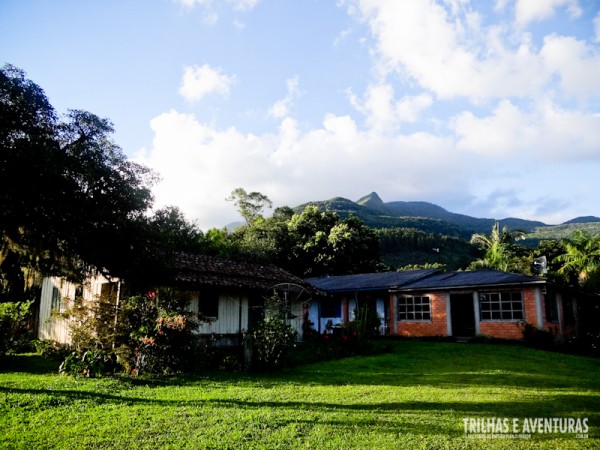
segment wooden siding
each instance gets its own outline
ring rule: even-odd
[[[248,330],[248,297],[221,293],[219,294],[218,313],[218,318],[211,322],[205,322],[201,323],[197,330],[197,334],[235,334]],[[199,307],[200,295],[196,294],[191,301],[191,310],[198,313]],[[240,309],[241,311],[241,321],[240,318]]]
[[[63,312],[72,305],[76,294],[76,290],[79,285],[69,282],[62,278],[56,277],[47,277],[43,279],[40,301],[38,332],[38,339],[49,339],[54,340],[62,344],[71,345],[71,336],[67,320],[58,316],[58,314]],[[83,285],[82,295],[84,302],[89,301],[101,295],[102,285],[109,282],[106,278],[99,275],[89,278]],[[58,289],[61,300],[60,309],[56,311],[52,312],[52,300],[54,288]]]
[[[57,316],[57,314],[64,311],[67,302],[74,298],[75,288],[73,284],[59,278],[53,277],[48,277],[43,279],[40,301],[38,336],[39,339],[50,339],[65,344],[71,344],[71,338],[69,328],[66,320]],[[54,288],[58,289],[61,299],[61,310],[52,312],[52,300]]]

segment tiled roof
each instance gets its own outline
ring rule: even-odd
[[[545,279],[542,278],[511,273],[494,270],[480,270],[476,271],[467,271],[440,273],[415,281],[403,286],[402,290],[439,289],[451,288],[514,285],[529,284],[538,284],[545,283]]]
[[[389,272],[349,275],[308,278],[305,281],[328,293],[341,292],[372,291],[375,290],[386,290],[400,287],[409,283],[437,273],[435,269],[425,269],[421,270],[394,272]]]
[[[175,277],[176,281],[185,285],[223,287],[228,288],[258,289],[263,290],[272,287],[277,284],[286,283],[298,284],[306,288],[306,283],[301,279],[275,266],[228,260],[205,255],[181,253],[176,256],[174,264],[176,272]]]

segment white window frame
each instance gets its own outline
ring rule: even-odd
[[[398,297],[397,320],[403,322],[432,322],[432,310],[431,297],[427,295],[419,295],[413,296],[403,295]]]

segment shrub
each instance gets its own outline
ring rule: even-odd
[[[77,351],[82,353],[90,349],[111,348],[125,339],[128,333],[121,325],[118,306],[110,295],[100,295],[88,300],[77,297],[60,316],[68,320],[71,339],[71,346]]]
[[[37,353],[42,357],[54,360],[62,360],[68,355],[69,351],[67,347],[61,344],[56,341],[48,339],[42,340],[36,340],[32,341]]]
[[[184,294],[172,289],[162,289],[157,292],[150,292],[144,296],[137,296],[131,297],[123,301],[123,323],[129,331],[129,339],[126,345],[134,350],[129,355],[129,360],[122,363],[132,368],[133,374],[139,374],[144,371],[155,373],[170,373],[189,370],[194,368],[196,351],[198,347],[193,331],[197,326],[197,322],[187,308],[188,299]],[[122,358],[128,352],[122,351]]]
[[[31,344],[31,331],[26,321],[30,313],[30,308],[33,302],[31,301],[23,302],[8,302],[0,303],[0,358],[8,353],[20,351]]]
[[[113,352],[102,350],[95,351],[89,350],[81,353],[73,352],[63,361],[59,368],[59,373],[66,374],[78,377],[96,377],[101,376],[106,373],[113,373],[117,367],[116,357]]]
[[[253,369],[257,370],[270,371],[276,370],[281,368],[284,358],[289,349],[293,347],[296,341],[297,335],[295,330],[281,319],[277,317],[267,317],[258,324],[252,334],[252,343],[254,354]]]

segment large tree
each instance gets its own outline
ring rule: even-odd
[[[72,110],[63,118],[59,119],[42,89],[27,78],[22,70],[6,64],[0,71],[0,204],[0,273],[7,279],[7,263],[11,267],[30,268],[47,274],[78,275],[88,266],[120,276],[127,275],[127,258],[135,249],[135,239],[147,222],[144,215],[152,204],[151,185],[155,176],[149,169],[128,160],[112,139],[113,128],[111,122],[84,111]]]

